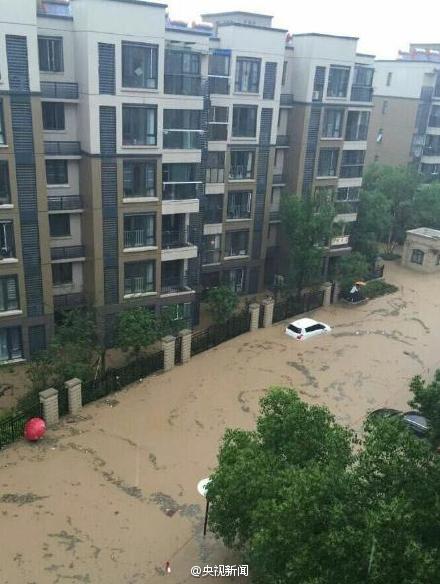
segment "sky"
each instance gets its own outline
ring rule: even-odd
[[[237,10],[274,15],[273,26],[286,29],[294,33],[315,32],[359,37],[358,51],[375,55],[379,58],[391,59],[396,58],[399,50],[407,50],[409,43],[440,43],[440,0],[425,0],[417,2],[406,2],[402,0],[368,0],[362,3],[354,0],[319,0],[296,2],[288,0],[204,0],[160,0],[168,5],[171,19],[199,22],[201,13],[221,12]]]

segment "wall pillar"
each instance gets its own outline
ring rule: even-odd
[[[192,331],[189,329],[185,329],[179,332],[181,339],[181,360],[182,364],[187,362],[190,360],[191,356]]]
[[[58,424],[59,420],[58,395],[58,391],[53,388],[49,388],[49,389],[39,392],[39,398],[42,405],[43,411],[43,417],[46,423],[47,427],[50,427]]]
[[[331,303],[332,285],[333,284],[329,282],[325,282],[322,287],[323,292],[324,290],[323,306],[325,307],[330,305]]]
[[[262,304],[264,313],[263,314],[263,327],[266,328],[271,326],[273,322],[274,300],[271,298],[263,300]]]
[[[341,286],[339,282],[337,281],[334,282],[334,286],[333,303],[338,302],[340,293],[341,291]]]
[[[68,392],[68,401],[69,413],[72,415],[77,415],[82,408],[82,385],[81,380],[77,378],[73,378],[65,382],[66,387]]]
[[[164,371],[169,371],[174,367],[175,363],[175,338],[176,337],[169,335],[162,338],[162,348],[164,352]]]
[[[249,329],[251,332],[257,330],[259,326],[260,306],[260,305],[256,303],[252,303],[249,307],[250,319],[250,327]]]

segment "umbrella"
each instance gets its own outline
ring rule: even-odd
[[[44,435],[46,430],[46,426],[45,421],[41,418],[36,417],[28,420],[25,425],[24,430],[24,434],[25,438],[29,441],[36,441],[40,439]]]

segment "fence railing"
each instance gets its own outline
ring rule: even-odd
[[[191,355],[195,355],[220,344],[223,342],[236,337],[249,331],[250,321],[250,313],[246,311],[233,317],[223,324],[213,325],[205,329],[192,334]]]
[[[66,195],[64,196],[52,196],[48,197],[48,207],[49,211],[67,210],[71,210],[82,209],[83,205],[82,200],[80,195]]]
[[[51,260],[73,259],[85,257],[85,247],[81,245],[74,246],[58,247],[51,248]]]
[[[273,322],[278,322],[305,312],[321,307],[324,301],[324,291],[316,291],[314,292],[310,292],[303,294],[300,298],[296,297],[289,297],[283,301],[275,303],[273,315]]]
[[[43,98],[64,99],[78,99],[79,95],[78,88],[78,84],[71,82],[52,82],[42,81],[40,85],[41,85],[41,93]]]
[[[23,436],[24,427],[29,418],[41,416],[41,407],[39,403],[37,403],[32,407],[23,412],[19,412],[13,416],[0,420],[0,448],[15,441],[19,438]]]
[[[44,141],[44,149],[45,155],[50,156],[75,156],[81,154],[81,149],[80,142],[76,141]]]
[[[74,293],[58,295],[54,295],[53,300],[55,309],[59,309],[77,307],[81,306],[85,304],[85,297],[83,293],[79,292],[78,293]]]

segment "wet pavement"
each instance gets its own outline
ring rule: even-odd
[[[294,386],[306,401],[326,404],[342,423],[360,430],[366,411],[382,406],[405,408],[410,378],[419,373],[429,378],[440,364],[440,277],[409,272],[393,264],[386,264],[386,280],[399,286],[399,292],[357,307],[335,306],[315,311],[314,317],[333,326],[332,334],[299,343],[284,335],[284,323],[241,336],[193,358],[191,362],[166,374],[155,375],[107,399],[87,406],[76,421],[64,420],[58,429],[49,432],[41,443],[32,445],[20,442],[0,452],[0,515],[1,521],[0,580],[1,584],[101,584],[185,583],[198,581],[189,574],[192,565],[236,564],[238,560],[210,535],[202,537],[205,500],[196,491],[197,482],[215,468],[218,445],[226,427],[254,428],[259,399],[271,385]],[[171,574],[165,574],[165,562],[170,561]],[[228,577],[229,582],[246,581]]]

